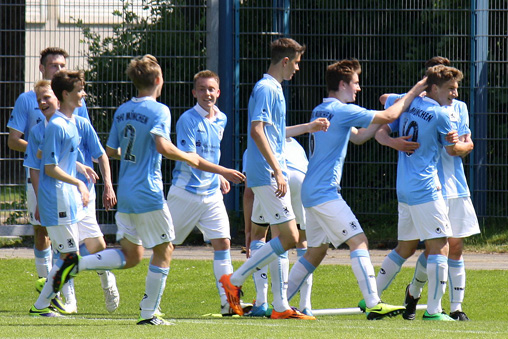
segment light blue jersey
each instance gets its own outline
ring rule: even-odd
[[[93,127],[87,119],[78,116],[74,116],[76,125],[81,139],[81,142],[79,146],[80,154],[78,157],[78,161],[90,167],[94,167],[92,158],[97,159],[102,156],[105,152],[104,148],[103,148],[96,132]],[[87,186],[90,191],[94,185],[93,182],[89,182],[83,174],[77,173],[77,178],[83,181]]]
[[[45,172],[45,165],[56,165],[66,173],[74,177],[76,176],[76,163],[80,139],[78,131],[74,122],[58,111],[52,117],[46,127],[41,149],[42,151],[41,168],[38,195],[38,203],[41,221],[42,226],[68,225],[76,223],[84,217],[83,207],[80,194],[76,186],[63,182],[49,176]]]
[[[405,112],[394,122],[389,125],[392,131],[398,131],[400,136],[412,136],[411,141],[419,142],[420,146],[413,154],[398,151],[397,184],[397,194],[399,202],[405,203],[409,205],[417,205],[440,199],[441,194],[438,190],[436,181],[437,173],[437,166],[440,156],[441,148],[452,145],[445,140],[446,135],[453,130],[448,112],[446,107],[441,107],[438,102],[427,97],[417,97],[413,101],[409,109]],[[392,105],[398,96],[390,96],[386,102],[385,107]]]
[[[444,147],[440,150],[441,154],[437,167],[438,175],[442,188],[442,194],[445,199],[451,199],[461,197],[469,197],[470,193],[465,174],[463,164],[461,157],[449,155]],[[471,133],[469,126],[469,116],[467,106],[464,102],[457,100],[453,100],[452,106],[445,106],[450,116],[450,122],[453,130],[457,130],[459,137]],[[388,98],[385,107],[392,105],[397,98],[401,98],[404,94],[399,95],[393,95]]]
[[[250,135],[251,127],[252,122],[257,121],[265,122],[264,132],[272,151],[280,166],[287,181],[287,173],[285,156],[286,120],[286,105],[281,84],[274,78],[268,74],[264,74],[263,78],[256,83],[250,97],[248,107],[248,129],[247,156],[249,165],[246,170],[247,181],[248,187],[271,185],[273,171]]]
[[[28,143],[25,154],[23,166],[29,169],[31,168],[37,170],[41,170],[41,159],[37,158],[37,153],[44,139],[46,125],[49,123],[45,120],[43,120],[36,125],[31,129],[29,134]]]
[[[219,164],[220,158],[220,143],[222,139],[227,120],[227,116],[216,107],[214,107],[216,114],[213,121],[207,118],[208,113],[197,104],[193,108],[188,110],[182,114],[176,124],[177,142],[177,146],[181,151],[196,153],[206,160],[215,164]],[[191,167],[185,162],[177,161],[174,168],[172,184],[195,194],[208,196],[216,193],[220,188],[220,182],[218,174],[199,170]]]
[[[441,150],[441,157],[438,166],[438,174],[442,187],[442,194],[445,199],[451,199],[461,197],[470,197],[470,192],[464,170],[462,158],[459,156],[450,156],[443,147]],[[453,100],[452,105],[447,107],[450,114],[453,129],[458,131],[458,135],[461,136],[472,133],[469,128],[469,118],[467,106],[464,102],[457,100]]]
[[[171,141],[170,134],[171,118],[169,108],[151,97],[143,97],[141,98],[133,98],[119,107],[115,113],[108,141],[107,146],[113,149],[121,148],[121,160],[117,191],[118,205],[118,211],[124,213],[144,213],[163,209],[165,202],[163,191],[161,168],[162,155],[156,149],[154,137],[159,136]]]
[[[308,164],[308,160],[305,151],[301,145],[300,145],[296,139],[292,138],[286,138],[286,159],[287,167],[291,169],[296,170],[306,175]]]
[[[330,125],[327,132],[320,131],[311,134],[310,139],[310,152],[307,173],[302,186],[302,200],[304,207],[312,207],[339,198],[340,183],[349,140],[352,127],[368,127],[371,123],[377,111],[371,111],[353,104],[345,104],[334,98],[324,98],[322,104],[318,105],[312,112],[311,121],[320,118],[328,118]]]

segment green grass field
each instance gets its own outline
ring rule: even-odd
[[[399,317],[376,321],[367,321],[365,315],[343,316],[320,316],[317,321],[308,321],[203,317],[204,313],[219,313],[219,303],[212,271],[212,261],[173,260],[161,306],[166,318],[176,325],[153,327],[135,325],[139,312],[139,302],[143,294],[148,260],[133,269],[115,271],[121,298],[120,308],[110,315],[105,308],[99,279],[94,272],[83,272],[75,280],[79,314],[58,319],[33,318],[28,315],[28,310],[36,300],[34,268],[33,259],[2,259],[0,263],[1,288],[0,293],[0,337],[7,338],[169,338],[372,338],[508,338],[508,292],[508,271],[468,271],[468,284],[464,309],[473,321],[446,323],[425,322],[420,319],[424,311],[417,311],[417,320],[410,322]],[[318,268],[315,273],[313,293],[313,309],[354,307],[362,297],[350,267],[326,265]],[[412,268],[404,268],[390,288],[383,295],[383,301],[401,305],[405,287],[412,277]],[[254,295],[253,285],[250,278],[244,286],[244,301],[251,301]],[[449,309],[448,292],[443,301],[444,308]],[[298,300],[293,300],[291,304],[298,306]]]

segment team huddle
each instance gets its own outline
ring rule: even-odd
[[[360,62],[347,59],[328,66],[325,77],[328,95],[313,111],[309,123],[286,127],[286,105],[281,83],[293,78],[306,47],[287,37],[271,42],[271,61],[267,72],[254,86],[248,105],[248,142],[243,161],[244,173],[220,166],[220,146],[228,117],[215,106],[220,93],[220,78],[210,70],[200,71],[194,76],[192,93],[197,103],[178,118],[176,126],[176,145],[171,142],[171,117],[169,107],[157,101],[164,82],[161,69],[155,57],[148,55],[131,59],[126,72],[137,90],[137,95],[116,109],[105,150],[92,126],[86,109],[83,72],[65,70],[66,52],[58,48],[47,48],[41,52],[40,69],[44,79],[18,98],[9,123],[9,147],[25,153],[24,165],[27,169],[27,202],[35,236],[34,250],[40,295],[28,313],[34,316],[54,317],[78,312],[73,281],[80,271],[95,270],[99,275],[107,309],[112,312],[119,307],[120,298],[112,270],[132,268],[142,260],[144,248],[152,249],[138,325],[168,325],[159,308],[170,267],[173,244],[181,244],[196,226],[214,249],[213,268],[220,301],[220,314],[287,319],[314,320],[311,303],[312,274],[326,255],[330,242],[335,248],[344,243],[350,248],[351,265],[363,297],[358,305],[370,320],[401,315],[408,320],[415,319],[416,307],[424,285],[428,281],[428,300],[423,319],[440,321],[469,320],[461,308],[465,286],[465,270],[462,254],[463,238],[480,232],[470,197],[461,158],[473,150],[466,105],[455,98],[462,73],[449,65],[448,59],[436,56],[426,66],[426,76],[405,94],[384,94],[380,99],[386,110],[370,110],[353,104],[359,90]],[[340,184],[348,143],[362,144],[373,137],[380,143],[398,150],[397,193],[399,204],[398,245],[385,259],[377,278],[368,251],[368,241],[356,217],[342,197]],[[230,182],[237,184],[246,181],[244,200],[247,259],[235,272],[231,263],[229,222],[222,196],[230,191]],[[425,252],[419,257],[413,280],[407,288],[403,306],[388,305],[381,300],[381,294],[391,283],[407,258],[414,254],[420,241],[425,243]],[[103,204],[107,211],[116,205],[117,239],[122,248],[107,249],[95,215],[95,183],[99,176],[93,169],[93,162],[97,162],[104,182]],[[164,198],[161,166],[162,156],[175,161],[171,188]],[[251,275],[255,282],[256,298],[252,305],[242,301],[242,285]],[[111,180],[109,158],[121,160],[116,195]],[[451,309],[450,316],[442,311],[441,302],[449,278]],[[310,133],[309,157],[293,137]],[[298,260],[290,269],[287,251],[297,246]],[[270,268],[273,299],[269,308],[267,268]],[[289,302],[299,292],[300,308],[291,307]],[[266,242],[268,226],[272,234],[271,240]],[[400,135],[392,138],[390,131]]]

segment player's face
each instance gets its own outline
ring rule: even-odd
[[[50,87],[42,87],[37,93],[37,100],[39,108],[46,118],[48,120],[55,112],[59,108],[59,103],[53,91]]]
[[[73,91],[69,92],[68,96],[66,98],[65,96],[65,101],[72,105],[74,107],[81,107],[82,105],[82,99],[87,95],[85,91],[84,90],[84,85],[79,82],[74,83],[74,87]]]
[[[294,74],[298,71],[299,71],[299,64],[301,60],[301,54],[297,54],[294,58],[286,61],[286,65],[284,69],[283,79],[286,80],[291,80]]]
[[[458,81],[451,79],[445,83],[440,86],[434,85],[433,87],[434,93],[433,98],[442,106],[447,106],[452,105],[453,100],[458,97]]]
[[[195,87],[192,91],[193,95],[197,100],[200,106],[207,111],[210,111],[214,106],[220,94],[220,90],[217,81],[213,78],[198,78]]]
[[[361,89],[359,83],[359,77],[357,73],[354,73],[350,82],[348,83],[344,83],[344,88],[343,90],[346,95],[347,101],[345,102],[354,102],[356,99],[356,93],[360,91],[361,91]]]
[[[52,80],[54,74],[60,70],[65,69],[66,67],[66,60],[63,55],[53,54],[49,54],[46,58],[45,65],[40,65],[40,70],[42,74],[44,79],[48,80]]]

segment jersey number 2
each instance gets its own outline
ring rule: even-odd
[[[124,133],[124,138],[128,138],[128,143],[125,152],[124,156],[124,160],[132,162],[136,162],[136,157],[132,152],[134,141],[135,143],[136,132],[135,128],[131,125],[129,124],[125,126]]]

